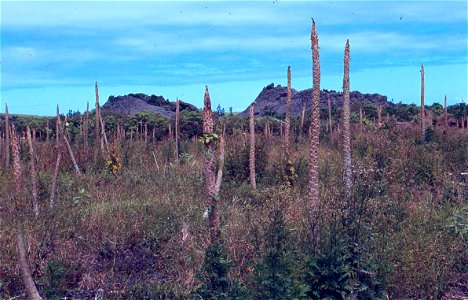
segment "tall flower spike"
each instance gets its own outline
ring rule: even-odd
[[[290,157],[290,121],[291,99],[291,70],[290,66],[288,66],[287,77],[287,101],[286,106],[285,127],[285,133],[284,140],[286,161],[289,161]]]
[[[95,151],[94,155],[96,160],[98,158],[101,140],[100,133],[100,116],[99,95],[99,90],[98,83],[96,80],[95,85],[95,95],[96,99],[95,106],[95,146]]]
[[[208,133],[213,133],[214,127],[214,125],[212,115],[211,104],[208,86],[206,86],[205,89],[204,104],[203,117],[203,132]]]
[[[204,169],[206,192],[206,201],[209,208],[208,218],[210,233],[210,237],[212,243],[218,240],[220,236],[220,223],[218,209],[218,195],[216,191],[216,180],[215,161],[213,140],[214,138],[214,129],[211,108],[211,103],[208,88],[206,85],[204,100],[203,121],[203,139],[205,150]]]
[[[425,138],[425,132],[426,130],[425,125],[425,121],[424,102],[424,65],[422,65],[421,68],[421,113],[420,111],[421,134],[422,140],[426,139]]]
[[[447,95],[445,95],[444,106],[444,125],[447,129],[448,126],[448,122],[447,109]]]
[[[254,104],[250,104],[252,105],[249,108],[249,122],[250,140],[249,161],[249,175],[251,188],[254,190],[256,189],[256,185],[255,164],[255,138],[254,117]]]
[[[9,168],[10,164],[10,136],[9,119],[8,106],[9,105],[5,104],[5,141],[6,139],[5,148],[5,165],[7,169]]]
[[[320,69],[319,54],[318,35],[317,35],[315,22],[312,18],[312,27],[311,42],[313,66],[312,70],[313,76],[313,86],[312,97],[310,137],[309,173],[309,218],[309,222],[311,226],[312,234],[312,245],[315,250],[320,233],[319,214],[320,205],[319,198],[319,176],[318,172],[319,160],[319,144],[320,122],[319,118],[320,90]]]
[[[350,84],[349,73],[350,51],[349,41],[348,39],[345,46],[344,57],[344,67],[343,90],[343,155],[344,175],[344,179],[346,190],[346,194],[349,198],[351,194],[352,184],[352,164],[351,157],[350,134]]]
[[[35,154],[31,136],[31,132],[29,127],[28,125],[26,129],[27,131],[27,137],[29,148],[30,157],[31,179],[32,187],[32,191],[33,201],[32,199],[34,213],[37,218],[39,215],[38,197],[37,186],[37,176],[35,164]]]
[[[31,274],[31,270],[28,261],[24,231],[24,220],[25,216],[24,205],[21,190],[21,166],[19,154],[18,143],[15,126],[11,125],[11,142],[13,158],[13,165],[14,167],[13,172],[15,180],[15,206],[17,237],[17,242],[18,260],[24,286],[29,299],[36,300],[40,300],[42,299],[39,294]]]
[[[178,98],[176,101],[176,106],[175,125],[175,158],[177,162],[179,159],[179,128],[180,110],[180,101]]]

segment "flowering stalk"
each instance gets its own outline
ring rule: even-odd
[[[318,238],[320,234],[319,213],[320,206],[319,197],[319,178],[318,173],[319,151],[319,145],[320,121],[319,117],[320,91],[320,68],[319,55],[318,34],[317,36],[315,21],[312,19],[311,49],[312,47],[313,73],[313,86],[312,97],[310,137],[309,173],[309,209],[308,213],[309,217],[309,221],[311,228],[313,248],[317,247]]]
[[[252,189],[255,190],[256,188],[255,167],[255,146],[254,115],[254,104],[252,104],[249,108],[249,118],[250,140],[249,162],[249,164],[250,184]]]
[[[30,159],[31,176],[32,188],[32,194],[33,198],[32,200],[33,206],[33,210],[36,217],[40,216],[39,215],[38,197],[37,186],[37,176],[35,164],[35,154],[31,136],[31,134],[29,126],[28,125],[26,129],[27,131],[27,138],[29,147]]]
[[[350,134],[350,85],[349,72],[350,52],[349,41],[348,39],[345,46],[344,59],[344,67],[343,90],[343,155],[344,175],[344,179],[346,190],[346,196],[349,197],[351,196],[352,184],[352,164],[351,157]]]
[[[40,300],[42,299],[39,294],[31,274],[31,270],[29,265],[24,232],[24,223],[25,213],[23,199],[21,191],[21,166],[19,154],[18,143],[15,126],[11,125],[11,143],[13,158],[13,171],[15,182],[15,217],[17,233],[17,248],[19,259],[19,265],[24,286],[29,299],[36,300]]]

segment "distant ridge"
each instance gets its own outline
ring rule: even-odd
[[[103,110],[118,114],[133,115],[143,112],[147,112],[158,113],[167,118],[172,118],[175,114],[175,103],[168,100],[162,96],[150,95],[139,93],[121,96],[110,96],[107,102],[102,106]],[[275,86],[273,83],[263,88],[255,100],[255,115],[261,116],[268,115],[275,115],[280,116],[285,114],[286,110],[286,106],[287,88],[280,85]],[[291,112],[292,116],[300,116],[304,102],[306,106],[306,112],[310,112],[311,104],[311,97],[312,89],[308,89],[300,91],[292,89],[291,104]],[[351,105],[371,103],[377,105],[388,105],[392,103],[387,101],[387,97],[379,94],[363,94],[358,91],[354,91],[350,93]],[[334,91],[321,90],[320,103],[321,108],[327,108],[327,98],[330,97],[332,107],[342,107],[342,93]],[[181,110],[198,111],[197,107],[187,102],[181,101]],[[248,107],[238,115],[244,117],[248,116]]]
[[[286,106],[287,88],[280,85],[275,86],[272,82],[261,91],[255,100],[255,115],[263,116],[266,115],[284,115],[286,111]],[[306,112],[310,112],[311,104],[311,97],[312,89],[308,89],[299,91],[292,89],[291,98],[291,112],[292,116],[300,116],[304,102],[306,106]],[[354,91],[350,93],[350,98],[351,106],[358,104],[372,103],[378,105],[388,105],[387,97],[379,94],[363,94],[357,91]],[[343,98],[341,92],[322,90],[320,96],[320,108],[328,108],[327,99],[330,95],[331,107],[341,107]],[[239,115],[244,117],[248,116],[248,107]]]
[[[162,96],[151,95],[151,96],[141,93],[131,94],[121,96],[110,96],[107,102],[102,106],[103,110],[118,114],[133,115],[143,112],[147,112],[158,113],[167,118],[172,118],[175,114],[175,102],[171,102]],[[180,109],[194,111],[198,110],[195,106],[186,102],[180,101]]]

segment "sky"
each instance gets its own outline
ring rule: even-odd
[[[62,112],[85,111],[87,101],[92,107],[95,101],[94,84],[98,80],[101,105],[112,95],[139,93],[161,95],[172,101],[180,99],[202,108],[205,85],[208,85],[213,106],[221,105],[227,110],[242,111],[254,100],[263,87],[271,83],[287,85],[287,67],[292,66],[292,88],[300,90],[312,87],[312,64],[310,39],[311,17],[315,20],[319,37],[322,89],[342,91],[344,45],[349,38],[351,52],[350,75],[351,90],[385,95],[394,102],[419,103],[421,90],[421,64],[425,65],[425,104],[442,103],[446,94],[450,105],[466,101],[468,92],[467,83],[468,50],[467,27],[467,1],[256,1],[188,1],[165,2],[147,1],[142,2],[124,1],[68,1],[30,2],[1,0],[1,77],[0,112],[4,112],[6,102],[12,114],[53,115],[58,104]]]

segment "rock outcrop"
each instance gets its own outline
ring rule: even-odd
[[[255,100],[255,115],[263,116],[266,115],[272,115],[281,116],[285,114],[286,110],[286,106],[287,88],[280,85],[275,86],[273,83],[264,88],[260,93]],[[291,112],[292,116],[300,116],[304,102],[306,106],[306,112],[310,112],[312,88],[300,91],[292,89],[291,98]],[[388,105],[387,97],[379,94],[363,94],[357,91],[354,91],[350,93],[350,102],[351,106],[358,104],[372,103],[376,105]],[[322,90],[320,97],[320,108],[327,108],[327,98],[330,96],[331,107],[342,107],[343,96],[341,92]],[[239,115],[243,117],[248,117],[248,108]]]
[[[163,97],[154,95],[148,96],[150,95],[139,93],[137,94],[130,94],[123,96],[110,96],[107,102],[102,106],[103,110],[118,114],[133,115],[142,112],[147,112],[158,113],[167,118],[172,118],[175,114],[175,102],[171,102]],[[180,109],[181,111],[186,109],[192,111],[198,110],[194,105],[181,101],[180,102]]]

